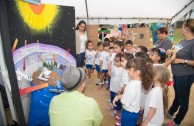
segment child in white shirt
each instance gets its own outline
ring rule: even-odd
[[[128,61],[126,66],[128,69],[128,73],[131,79],[130,83],[128,83],[125,89],[123,94],[121,95],[116,96],[113,102],[113,103],[116,107],[116,105],[115,103],[120,99],[124,109],[123,109],[121,117],[121,125],[124,126],[135,126],[140,114],[141,93],[141,91],[142,87],[143,88],[146,90],[148,90],[152,83],[151,82],[153,81],[153,77],[152,66],[145,61],[147,60],[140,58],[135,58],[129,61]]]
[[[129,53],[133,53],[131,54],[135,53],[135,50],[133,48],[133,42],[131,40],[127,40],[125,43],[125,47],[124,52]]]
[[[123,93],[126,86],[130,81],[131,79],[128,74],[128,69],[127,71],[126,65],[128,61],[134,58],[134,55],[130,53],[124,53],[121,59],[121,66],[125,69],[123,73],[122,74],[122,78],[120,82],[120,90],[116,93],[119,95]]]
[[[154,86],[148,94],[146,101],[144,110],[143,121],[142,126],[161,126],[163,124],[164,118],[163,98],[163,88],[166,82],[168,82],[170,78],[170,73],[168,69],[164,66],[155,66],[153,67],[154,81]]]
[[[88,40],[86,44],[86,50],[85,54],[86,60],[86,67],[88,71],[88,76],[89,78],[88,83],[92,83],[91,74],[92,73],[93,73],[95,66],[95,57],[96,53],[93,49],[94,46],[92,41]]]
[[[100,90],[101,88],[104,83],[104,78],[106,75],[106,83],[108,86],[108,64],[110,56],[109,51],[109,42],[104,42],[103,45],[104,50],[101,54],[100,59],[100,68],[101,74],[99,88]]]
[[[117,93],[120,88],[120,80],[122,79],[122,75],[124,71],[124,68],[121,67],[121,57],[124,56],[120,53],[116,54],[114,61],[115,66],[114,67],[111,72],[112,72],[111,75],[110,86],[111,102],[113,102],[113,100],[117,94]],[[117,107],[115,107],[115,111],[114,109],[113,114],[117,115],[119,110],[121,110],[122,106],[122,105],[119,100],[116,104],[117,104]]]
[[[96,85],[99,85],[100,83],[100,74],[101,76],[100,67],[100,57],[103,51],[103,41],[102,43],[101,41],[97,43],[97,50],[95,58],[95,68],[97,72],[97,80]]]

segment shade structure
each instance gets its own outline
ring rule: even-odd
[[[174,23],[186,14],[192,9],[194,8],[194,0],[141,0],[41,0],[42,3],[61,5],[68,6],[74,6],[75,8],[75,12],[76,22],[83,19],[84,20],[90,24],[123,24],[140,23],[161,22],[165,22]]]

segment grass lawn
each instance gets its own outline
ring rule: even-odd
[[[175,45],[179,43],[180,41],[184,39],[184,38],[181,32],[181,29],[175,29],[174,36],[173,44]]]

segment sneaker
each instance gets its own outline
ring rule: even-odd
[[[172,120],[170,122],[162,124],[164,125],[162,126],[179,126],[181,125],[177,124]]]
[[[118,121],[121,121],[121,115],[117,115],[116,117],[115,115],[115,119]]]
[[[96,85],[99,85],[100,83],[100,79],[97,79]]]
[[[115,126],[121,126],[121,122],[119,121],[115,123]]]
[[[100,83],[100,81],[95,84],[97,85],[101,84]]]
[[[105,82],[106,87],[108,87],[108,81]]]
[[[167,118],[172,119],[173,119],[173,115],[172,115],[168,113],[167,114]]]

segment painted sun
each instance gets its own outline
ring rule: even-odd
[[[25,2],[24,2],[21,0],[17,0],[17,5],[16,3],[19,13],[21,16],[25,24],[31,29],[37,31],[46,31],[51,32],[54,25],[56,21],[55,21],[57,16],[59,12],[59,7],[55,5],[43,4],[40,5],[40,6]]]

